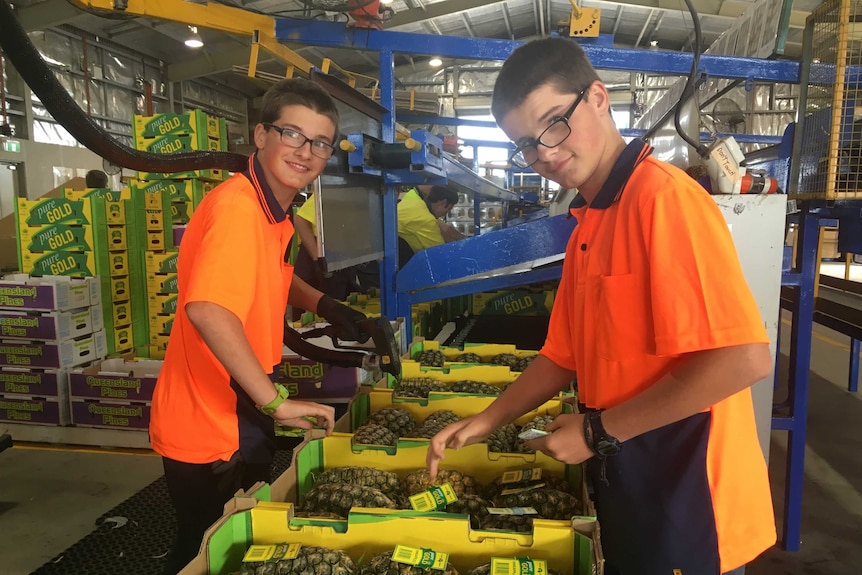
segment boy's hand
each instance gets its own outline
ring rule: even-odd
[[[591,458],[594,454],[587,444],[583,432],[584,414],[565,414],[557,417],[544,429],[551,433],[544,437],[524,442],[529,448],[540,451],[557,460],[567,464],[578,464]]]
[[[317,426],[326,427],[326,435],[330,435],[333,430],[335,421],[335,413],[333,407],[316,403],[288,399],[279,405],[272,417],[283,426],[307,429],[311,429],[316,425],[306,417],[316,419]]]
[[[439,432],[431,439],[426,458],[426,462],[429,473],[432,478],[436,477],[439,462],[444,459],[444,449],[458,449],[466,445],[483,442],[494,431],[492,426],[483,418],[481,413],[464,419],[449,425]]]
[[[338,338],[344,340],[362,343],[366,342],[370,336],[360,330],[358,322],[367,319],[364,314],[345,305],[324,294],[318,302],[318,315],[325,319],[336,328]]]

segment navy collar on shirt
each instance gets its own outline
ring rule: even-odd
[[[596,209],[606,209],[620,199],[622,192],[637,165],[652,152],[652,147],[643,140],[636,138],[627,145],[615,163],[608,178],[605,182],[597,195],[588,207]],[[578,193],[569,205],[570,210],[582,208],[587,205],[586,199]]]
[[[260,204],[269,222],[273,224],[283,222],[287,216],[284,210],[280,205],[266,179],[261,165],[257,157],[257,152],[249,156],[248,167],[242,174],[251,182],[257,193]]]

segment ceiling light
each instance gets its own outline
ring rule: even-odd
[[[441,58],[437,57],[432,57],[428,62],[430,66],[434,67],[438,67],[442,65],[442,62]]]
[[[380,0],[380,4],[387,5],[391,4],[394,1],[392,0]]]
[[[201,37],[198,33],[196,26],[188,26],[191,34],[184,42],[187,47],[196,49],[203,47],[204,43]]]
[[[653,40],[649,43],[651,47],[658,47],[658,42],[657,40]]]

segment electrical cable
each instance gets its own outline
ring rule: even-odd
[[[693,62],[683,90],[673,111],[674,126],[680,136],[684,141],[697,150],[698,154],[704,157],[708,156],[708,148],[699,142],[694,141],[681,127],[680,118],[682,107],[695,93],[696,89],[697,73],[702,43],[702,33],[699,16],[691,0],[684,0],[689,12],[692,16],[695,38],[692,45]],[[642,137],[643,140],[650,140],[663,125],[670,115],[670,111],[659,120],[655,122]]]
[[[684,0],[689,11],[692,17],[694,29],[695,37],[693,49],[693,59],[692,66],[676,108],[674,115],[674,122],[675,128],[682,139],[695,149],[701,157],[706,157],[710,154],[707,147],[689,136],[682,128],[680,120],[682,108],[689,98],[695,95],[695,88],[694,83],[696,79],[702,43],[702,34],[699,16],[691,0]]]

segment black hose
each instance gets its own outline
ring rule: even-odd
[[[95,153],[116,165],[139,171],[165,173],[217,168],[238,172],[247,169],[248,158],[244,155],[234,153],[206,151],[185,152],[167,155],[135,150],[116,141],[110,134],[88,117],[57,80],[32,43],[18,21],[9,0],[0,0],[0,47],[29,87],[38,97],[47,110],[76,140]]]
[[[352,368],[363,366],[363,360],[366,354],[358,352],[352,352],[338,351],[322,348],[314,345],[303,339],[300,334],[285,323],[284,329],[283,340],[284,344],[291,350],[302,357],[328,365],[332,366]]]
[[[681,96],[677,104],[674,116],[674,125],[680,137],[697,150],[698,154],[703,157],[707,157],[709,153],[708,147],[700,143],[699,138],[696,142],[682,129],[680,119],[682,107],[689,98],[694,95],[695,88],[694,84],[697,74],[702,41],[702,33],[698,14],[693,5],[692,0],[685,0],[686,5],[692,17],[694,29],[695,37],[693,48],[693,61],[692,66]]]

